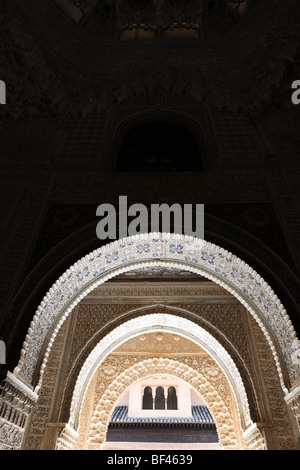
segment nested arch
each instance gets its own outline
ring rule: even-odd
[[[141,380],[159,376],[163,374],[173,378],[179,379],[187,384],[198,393],[199,393],[208,407],[213,417],[222,447],[229,449],[245,449],[247,446],[242,436],[243,434],[242,430],[238,424],[234,419],[232,408],[229,406],[225,396],[211,384],[208,378],[195,369],[184,363],[172,359],[161,357],[163,358],[151,358],[137,363],[125,370],[109,384],[96,407],[94,411],[88,435],[88,440],[87,444],[89,449],[101,449],[106,439],[107,430],[112,413],[118,401],[133,385]]]
[[[99,285],[119,274],[141,267],[162,266],[175,267],[196,273],[217,283],[231,293],[241,302],[257,321],[269,343],[277,366],[283,390],[286,394],[288,387],[299,377],[299,344],[292,324],[282,304],[270,287],[252,268],[231,253],[217,246],[205,241],[182,235],[162,233],[138,235],[109,244],[96,250],[80,260],[72,266],[59,278],[46,295],[37,310],[32,321],[24,342],[19,362],[14,372],[22,380],[32,383],[34,374],[38,373],[39,381],[36,390],[40,388],[45,367],[55,338],[62,324],[75,307],[85,296]],[[285,379],[284,373],[289,374]]]
[[[224,348],[211,334],[195,323],[185,318],[169,314],[151,314],[138,317],[123,323],[108,334],[98,343],[89,355],[83,365],[77,379],[73,393],[70,410],[69,425],[76,430],[80,427],[80,417],[82,412],[82,408],[88,388],[100,366],[111,353],[128,340],[136,337],[151,331],[170,333],[178,335],[188,339],[206,351],[223,373],[232,391],[237,407],[241,428],[245,431],[252,423],[247,396],[244,384],[237,368],[234,362],[228,353]]]
[[[199,343],[199,335],[198,331],[206,331],[211,334],[207,336],[206,342],[213,354],[218,351],[220,358],[226,356],[222,355],[222,350],[215,347],[215,342],[209,339],[214,337],[220,343],[230,356],[240,373],[244,386],[247,391],[247,399],[251,413],[251,418],[256,421],[258,419],[259,413],[255,396],[255,384],[248,369],[245,366],[243,358],[230,340],[227,341],[219,329],[215,327],[209,321],[209,316],[205,319],[201,316],[201,320],[195,311],[177,306],[168,306],[160,304],[146,306],[139,306],[138,308],[122,309],[120,313],[113,319],[109,326],[110,336],[113,348],[107,348],[107,353],[114,353],[119,344],[114,342],[119,339],[125,342],[130,339],[126,336],[128,332],[133,335],[139,334],[144,337],[153,330],[157,336],[166,331],[166,326],[170,335],[177,336],[177,342],[182,337],[190,340],[192,331],[194,344],[202,348],[203,342]],[[81,384],[90,376],[87,368],[85,372],[81,371],[83,362],[88,358],[88,355],[99,342],[105,337],[101,329],[95,333],[85,346],[87,353],[80,353],[78,360],[74,361],[69,373],[69,377],[65,388],[63,405],[64,411],[60,419],[64,421],[68,420],[70,415],[70,403],[73,397],[79,396],[77,403],[80,403],[80,386],[74,395],[74,391],[79,373],[81,373]],[[116,331],[112,331],[119,326],[120,322],[124,323],[133,318],[140,319],[137,323],[133,322],[129,324],[130,328],[125,325],[124,330],[119,327]],[[99,356],[95,355],[95,364],[105,356],[106,347],[98,349]],[[234,386],[237,396],[239,389],[238,384]],[[227,312],[231,315],[234,311],[230,308]],[[159,324],[164,329],[159,331]],[[125,338],[121,337],[125,330]],[[218,312],[222,313],[221,306]],[[105,313],[105,307],[101,312]],[[202,329],[198,330],[198,324]],[[208,361],[208,367],[210,367],[210,361]],[[192,326],[186,325],[195,325],[196,329]],[[75,411],[75,406],[71,408]],[[212,369],[211,374],[215,373]],[[231,368],[227,365],[228,370]]]

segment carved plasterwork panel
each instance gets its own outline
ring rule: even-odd
[[[264,437],[258,428],[256,424],[253,424],[244,434],[244,436],[243,436],[249,450],[264,450],[266,449]]]
[[[51,351],[45,372],[44,377],[43,385],[39,392],[38,400],[31,413],[25,435],[23,446],[24,450],[39,450],[43,448],[43,441],[47,425],[50,419],[49,416],[52,409],[52,402],[57,386],[57,376],[59,372],[59,366],[61,361],[67,324],[67,322],[60,330],[56,338],[55,346]]]
[[[259,327],[253,319],[251,319],[251,326],[255,339],[255,351],[258,365],[265,390],[266,391],[268,411],[272,421],[272,424],[276,438],[275,446],[277,450],[287,450],[294,449],[295,444],[289,416],[283,393],[280,387],[280,383],[275,364],[266,347],[266,341]]]
[[[161,332],[142,334],[122,344],[111,357],[112,357],[116,354],[121,355],[125,355],[129,353],[133,353],[137,355],[145,353],[154,355],[161,354],[186,354],[188,355],[205,353],[199,346],[183,337],[175,334]]]
[[[37,399],[37,395],[28,388],[12,374],[9,371],[5,380],[0,383],[0,449],[15,450],[20,449],[26,424],[31,411]]]
[[[22,439],[23,435],[23,429],[19,427],[12,424],[11,422],[1,419],[0,424],[0,450],[18,450],[21,444]]]

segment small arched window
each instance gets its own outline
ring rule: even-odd
[[[167,404],[167,409],[170,410],[177,410],[178,408],[177,399],[177,395],[175,387],[171,386],[173,387],[169,387],[168,391]]]
[[[156,391],[155,400],[155,409],[162,410],[166,409],[165,408],[165,400],[164,391],[163,387],[157,387]]]
[[[148,386],[146,388],[145,386],[143,397],[142,409],[153,409],[153,401],[152,388]]]
[[[124,138],[118,158],[117,169],[119,171],[158,172],[203,171],[201,155],[199,151],[198,144],[190,131],[176,124],[164,122],[149,122],[138,127],[129,132]]]

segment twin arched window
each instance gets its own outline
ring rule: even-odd
[[[177,393],[175,387],[172,386],[168,388],[167,393],[167,397],[165,394],[165,390],[162,386],[158,386],[155,390],[155,394],[153,397],[153,392],[151,387],[147,386],[144,390],[142,406],[142,409],[172,410],[178,410],[177,399]]]

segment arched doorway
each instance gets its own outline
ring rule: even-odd
[[[134,237],[111,244],[88,255],[73,266],[58,280],[45,297],[36,314],[26,337],[18,366],[12,375],[12,381],[22,383],[23,390],[28,393],[29,387],[34,387],[33,400],[36,399],[43,386],[43,377],[47,369],[48,359],[53,352],[52,347],[74,308],[94,289],[118,275],[136,269],[163,267],[182,269],[204,277],[220,286],[235,297],[253,318],[269,347],[275,363],[282,391],[288,402],[291,383],[295,383],[299,364],[297,355],[299,350],[297,339],[286,312],[268,285],[248,266],[233,255],[218,247],[202,241],[182,236],[166,234],[150,234]],[[295,401],[295,393],[290,399]],[[72,416],[74,408],[70,408]],[[101,348],[106,343],[102,341]]]

